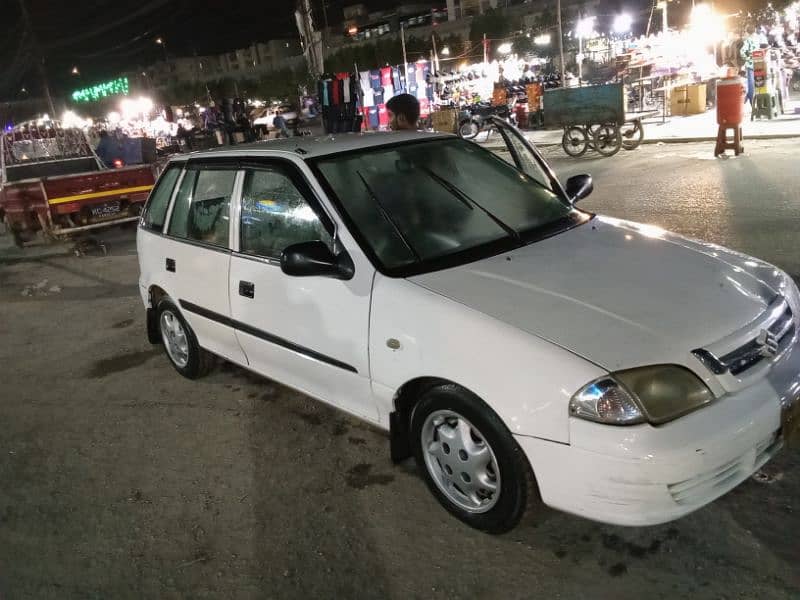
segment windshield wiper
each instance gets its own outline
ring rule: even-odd
[[[473,209],[473,206],[478,208],[507,233],[511,237],[517,241],[521,246],[523,243],[520,233],[511,227],[493,214],[476,201],[468,196],[452,183],[446,180],[428,168],[423,166],[418,167],[443,187],[449,191],[470,209]]]
[[[361,180],[365,188],[378,207],[381,213],[391,226],[402,242],[413,255],[417,262],[422,262],[422,258],[413,248],[402,233],[395,221],[392,218],[366,180],[360,171],[356,170],[356,173]]]

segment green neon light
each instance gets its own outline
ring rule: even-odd
[[[118,95],[128,95],[129,91],[129,84],[127,76],[75,91],[71,95],[73,101],[78,102],[87,102],[96,101],[109,96]]]

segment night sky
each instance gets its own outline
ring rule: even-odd
[[[223,1],[179,0],[25,0],[35,35],[44,51],[47,71],[54,94],[113,78],[122,70],[146,65],[163,58],[164,49],[153,41],[158,37],[163,38],[169,56],[191,56],[193,52],[211,54],[244,47],[255,41],[298,36],[294,18],[295,0],[227,0]],[[0,100],[13,100],[27,97],[20,90],[24,86],[30,95],[39,95],[35,61],[35,41],[32,36],[24,35],[19,0],[0,0]],[[328,19],[331,24],[341,22],[342,7],[354,4],[359,0],[328,0]],[[395,6],[397,0],[360,0],[373,10]],[[322,24],[322,0],[312,0],[316,23]],[[71,75],[72,66],[78,66],[80,75]]]

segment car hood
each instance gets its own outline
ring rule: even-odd
[[[690,351],[720,339],[741,328],[765,311],[780,287],[782,273],[769,264],[712,244],[690,240],[655,227],[597,216],[585,224],[555,236],[497,256],[447,270],[411,277],[412,282],[506,323],[553,342],[609,370],[659,363],[690,364]]]

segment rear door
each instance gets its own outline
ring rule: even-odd
[[[239,341],[254,370],[371,421],[377,420],[377,409],[371,394],[368,355],[368,333],[371,290],[374,270],[350,238],[336,235],[335,223],[299,166],[288,160],[274,159],[245,166],[238,218],[239,229],[231,261],[230,284],[231,310]],[[348,251],[355,264],[355,275],[348,281],[323,277],[291,277],[281,272],[280,255],[288,245],[320,239],[336,252],[341,249]]]
[[[236,191],[240,176],[235,163],[222,161],[209,162],[189,161],[179,183],[170,211],[163,250],[163,267],[168,283],[167,291],[176,302],[195,333],[201,346],[212,352],[239,364],[246,365],[246,360],[230,322],[230,305],[228,295],[228,277],[231,255],[231,200]]]

